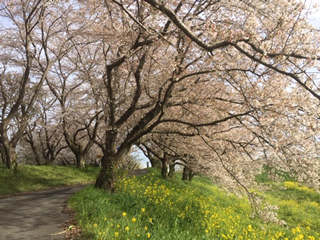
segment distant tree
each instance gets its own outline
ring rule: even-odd
[[[46,80],[49,88],[59,103],[59,106],[61,114],[60,116],[62,121],[61,123],[65,140],[70,149],[73,153],[76,159],[75,163],[77,168],[83,168],[85,165],[86,157],[93,145],[95,140],[99,123],[101,120],[99,115],[102,111],[98,112],[91,107],[94,99],[90,99],[85,86],[85,79],[78,78],[75,73],[78,64],[75,59],[75,63],[71,61],[64,61],[58,60],[53,72],[55,73],[56,77],[48,78]]]
[[[119,163],[117,167],[118,169],[122,169],[130,171],[131,170],[139,169],[141,168],[140,161],[139,157],[135,154],[135,151],[133,147],[131,150]]]
[[[140,142],[138,146],[139,148],[147,158],[148,159],[150,163],[152,168],[162,169],[161,168],[161,161],[158,159],[159,158],[152,153],[152,149],[145,143],[142,143]]]
[[[66,44],[69,39],[58,39],[63,34],[60,21],[66,12],[65,10],[61,12],[50,7],[50,2],[39,0],[25,2],[16,0],[12,1],[0,0],[1,36],[1,53],[0,57],[1,81],[0,87],[1,93],[1,100],[0,145],[2,156],[6,163],[7,168],[13,169],[17,170],[16,146],[23,135],[28,123],[32,118],[32,113],[34,105],[41,91],[42,86],[48,73],[54,62],[64,54],[67,48]],[[58,56],[53,55],[51,50],[55,47],[60,49]],[[68,8],[66,3],[64,7]]]

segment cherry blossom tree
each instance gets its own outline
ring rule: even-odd
[[[69,60],[70,61],[63,61],[59,59],[56,66],[54,66],[52,71],[55,77],[47,78],[46,81],[49,88],[59,103],[60,107],[60,111],[56,110],[56,115],[60,112],[61,122],[64,138],[70,149],[74,153],[76,161],[76,167],[81,168],[85,167],[86,157],[94,143],[99,123],[99,112],[92,110],[92,101],[94,101],[87,92],[85,85],[85,78],[77,78],[77,74],[75,72],[78,66]]]
[[[220,109],[226,106],[222,113],[231,112],[245,107],[251,113],[242,119],[236,118],[227,123],[228,128],[242,129],[238,132],[232,131],[232,138],[222,144],[210,145],[205,135],[212,137],[212,130],[206,129],[209,133],[201,134],[206,145],[216,154],[216,158],[224,157],[223,162],[229,162],[233,159],[232,155],[241,157],[241,150],[250,160],[252,156],[259,156],[259,152],[265,156],[274,154],[271,161],[280,162],[288,166],[289,158],[296,159],[296,164],[292,164],[291,171],[296,168],[296,173],[306,172],[310,167],[311,162],[317,167],[319,162],[315,159],[316,153],[315,146],[317,133],[312,127],[308,134],[300,129],[310,129],[301,122],[311,120],[313,126],[317,125],[317,103],[308,97],[306,91],[312,96],[319,100],[319,90],[316,76],[311,74],[308,69],[317,67],[319,56],[319,37],[318,30],[313,28],[308,22],[308,16],[314,8],[297,1],[244,1],[231,2],[227,1],[183,1],[167,2],[152,0],[142,1],[140,9],[150,13],[149,21],[142,21],[134,15],[136,8],[128,7],[129,3],[125,1],[119,2],[115,1],[127,14],[133,20],[146,31],[159,36],[169,43],[174,43],[182,38],[193,43],[189,46],[202,57],[201,63],[215,71],[210,81],[224,84],[221,100]],[[269,95],[264,86],[272,81],[276,81],[271,92],[275,88],[282,88],[287,98]],[[306,100],[311,106],[303,108],[303,117],[297,114],[301,100]],[[294,136],[301,141],[290,141],[289,136]],[[283,101],[287,106],[274,103],[279,101]],[[270,121],[276,123],[270,131]],[[243,134],[248,134],[247,139],[243,141]],[[318,177],[315,170],[310,176]],[[242,140],[236,140],[238,136],[242,136]],[[161,31],[166,25],[166,32]],[[280,107],[277,111],[272,106]],[[279,132],[284,132],[279,139]],[[193,128],[197,124],[189,125]],[[227,106],[223,102],[229,102]],[[225,152],[229,152],[229,158]],[[205,117],[210,118],[209,114]]]
[[[107,6],[101,6],[108,12],[104,14],[106,19],[104,24],[92,28],[91,36],[97,36],[98,27],[104,26],[99,35],[106,36],[110,32],[105,29],[116,30],[112,38],[102,37],[100,47],[100,67],[91,71],[92,85],[97,97],[104,112],[105,117],[104,124],[100,125],[106,130],[100,132],[96,142],[101,148],[104,154],[102,158],[102,171],[96,182],[96,187],[113,189],[114,169],[118,162],[141,137],[150,132],[157,126],[173,123],[177,126],[189,126],[214,125],[238,117],[244,116],[250,113],[250,109],[238,109],[232,113],[227,111],[219,116],[215,116],[209,120],[203,118],[199,123],[199,119],[191,121],[184,117],[183,105],[187,106],[189,95],[196,96],[192,91],[197,91],[198,85],[204,85],[215,71],[209,66],[205,68],[202,54],[193,50],[192,44],[180,35],[174,43],[165,41],[157,35],[147,32],[139,25],[117,4],[107,3]],[[142,9],[134,13],[142,19],[150,14]],[[164,24],[162,32],[166,32],[168,27]],[[166,114],[171,109],[171,113],[176,112],[176,114]],[[205,78],[202,82],[201,76]],[[140,9],[140,5],[136,9]]]
[[[50,69],[53,64],[57,59],[64,55],[67,48],[66,44],[68,39],[59,40],[59,35],[63,34],[59,24],[61,17],[65,14],[67,9],[61,12],[57,11],[57,8],[53,9],[49,1],[38,0],[25,2],[21,1],[8,1],[4,0],[0,2],[0,16],[2,21],[1,30],[1,91],[1,103],[2,101],[0,132],[1,140],[0,144],[2,157],[5,161],[8,168],[17,169],[17,164],[15,148],[23,135],[28,123],[32,118],[32,113],[35,102],[41,91],[41,88]],[[55,47],[60,49],[58,56],[52,54],[51,47]],[[62,6],[67,8],[67,4]]]
[[[95,145],[101,149],[101,170],[94,187],[114,190],[116,170],[134,145],[139,145],[150,156],[162,162],[162,172],[165,177],[167,164],[181,164],[194,173],[206,173],[230,186],[232,181],[246,188],[264,165],[281,168],[316,187],[319,183],[319,163],[317,159],[319,90],[316,76],[311,74],[309,69],[317,66],[319,58],[319,32],[308,23],[308,15],[312,9],[297,1],[276,0],[272,1],[254,0],[229,1],[193,0],[176,1],[140,0],[134,1],[124,0],[101,1],[90,0],[61,3],[57,2],[36,1],[18,5],[29,14],[18,18],[19,12],[13,14],[8,1],[2,1],[2,13],[16,26],[5,29],[15,31],[27,44],[15,43],[9,39],[1,39],[0,45],[5,46],[1,58],[1,68],[2,112],[1,152],[5,159],[9,152],[5,146],[14,129],[19,129],[19,137],[24,132],[26,123],[20,119],[29,119],[35,100],[26,101],[40,96],[38,91],[45,81],[60,106],[52,110],[60,121],[64,138],[72,152],[81,159]],[[10,49],[24,53],[19,71],[13,71],[16,62],[5,57]],[[12,138],[15,144],[9,144],[14,150],[19,138]],[[25,82],[18,82],[22,75]],[[9,96],[6,89],[13,90]],[[27,24],[17,24],[19,20]]]

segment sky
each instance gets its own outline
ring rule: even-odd
[[[320,28],[320,11],[318,11],[318,12],[311,15],[310,18],[310,23],[316,27]],[[319,4],[319,9],[320,7],[320,0],[306,0],[307,5],[310,6],[313,4]]]

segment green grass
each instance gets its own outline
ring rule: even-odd
[[[316,221],[300,223],[300,211],[292,212],[292,220],[280,211],[279,213],[289,225],[285,227],[272,223],[265,223],[259,218],[250,218],[251,211],[250,206],[246,198],[241,199],[218,188],[206,179],[195,177],[192,182],[183,182],[179,180],[180,176],[177,174],[174,180],[163,180],[157,170],[152,169],[148,176],[121,179],[117,184],[117,192],[113,194],[89,187],[80,191],[69,200],[69,205],[76,211],[77,220],[83,231],[83,239],[153,239],[157,240],[166,239],[184,240],[211,239],[312,239],[320,239],[320,231]],[[306,201],[302,204],[306,209],[305,217],[309,212],[318,211],[319,206],[313,201]],[[267,195],[270,199],[280,203],[283,199],[278,201],[275,196]],[[316,215],[309,216],[313,219]]]
[[[289,173],[266,165],[264,165],[263,168],[262,172],[260,174],[256,175],[256,182],[259,183],[266,183],[270,184],[275,182],[272,179],[272,177],[276,178],[277,180],[284,181],[296,181],[296,178]]]
[[[286,181],[281,184],[277,187],[273,186],[273,189],[260,193],[262,195],[272,204],[279,206],[278,214],[280,218],[285,219],[288,225],[294,225],[298,223],[301,227],[307,228],[312,226],[313,229],[317,229],[320,233],[320,193],[311,188],[305,186],[301,186],[296,182]]]
[[[261,174],[256,177],[257,182],[267,187],[268,190],[258,192],[259,195],[266,199],[270,204],[274,205],[279,206],[278,216],[286,221],[289,226],[299,225],[304,228],[310,228],[314,229],[318,232],[320,232],[320,193],[311,188],[301,185],[297,183],[295,178],[292,177],[287,173],[283,171],[278,171],[273,169],[274,173],[280,177],[284,181],[279,183],[273,182],[269,177],[267,173],[267,168],[268,167],[264,166],[264,170]]]
[[[6,169],[4,165],[0,165],[0,196],[8,195],[13,194],[24,192],[34,191],[42,189],[47,189],[78,184],[87,183],[91,182],[95,180],[99,172],[99,168],[89,167],[82,170],[73,167],[53,166],[33,166],[23,165],[19,166],[17,174],[10,170]]]

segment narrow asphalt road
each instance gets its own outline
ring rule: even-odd
[[[0,240],[55,240],[64,238],[64,233],[60,233],[64,230],[63,224],[68,220],[68,214],[63,213],[64,203],[70,196],[82,188],[84,186],[78,186],[76,187],[70,187],[24,194],[10,197],[0,198]]]

